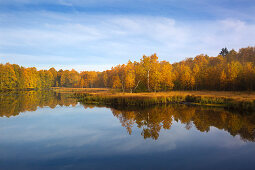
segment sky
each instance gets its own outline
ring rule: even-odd
[[[237,50],[244,47],[251,46],[255,46],[255,0],[83,0],[0,0],[0,62],[4,63],[8,62],[17,64],[27,67],[36,67],[39,69],[48,69],[52,67],[59,69],[93,70],[102,71],[117,65],[127,63],[129,60],[138,62],[143,55],[150,55],[156,53],[160,60],[166,60],[172,63],[201,54],[207,54],[210,56],[217,56],[221,49],[224,47]]]

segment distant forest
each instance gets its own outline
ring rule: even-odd
[[[26,68],[15,64],[0,64],[0,90],[2,91],[6,90],[39,89],[47,89],[51,87],[72,87],[89,88],[102,87],[113,88],[128,92],[158,91],[181,90],[255,90],[255,47],[248,47],[246,48],[242,48],[237,52],[234,50],[229,51],[224,47],[217,57],[211,57],[202,54],[197,56],[194,58],[188,58],[180,62],[171,64],[167,61],[159,61],[156,54],[149,56],[143,56],[139,62],[132,62],[130,61],[126,64],[119,65],[103,72],[87,71],[78,72],[74,70],[62,70],[57,71],[54,67],[47,70],[38,70],[34,67],[30,68]]]

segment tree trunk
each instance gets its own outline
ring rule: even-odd
[[[122,90],[124,94],[124,86],[122,81]]]
[[[134,92],[138,86],[140,82],[140,79],[134,89]]]
[[[148,91],[150,91],[149,80],[149,74],[150,70],[148,70],[147,75],[147,87]]]

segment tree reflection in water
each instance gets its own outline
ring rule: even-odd
[[[241,139],[245,141],[255,141],[255,114],[248,114],[244,115],[230,112],[226,110],[217,108],[194,107],[183,105],[168,105],[166,106],[156,106],[151,108],[133,109],[128,110],[118,109],[112,109],[113,115],[117,117],[120,121],[122,125],[125,127],[130,135],[132,132],[132,127],[137,123],[137,127],[142,129],[141,135],[145,138],[151,138],[157,140],[159,137],[159,133],[161,129],[170,129],[174,121],[179,122],[186,125],[185,126],[188,131],[193,125],[197,129],[202,132],[209,132],[211,126],[229,132],[233,136],[240,135]]]
[[[54,108],[58,105],[63,106],[76,106],[78,102],[73,98],[68,97],[68,95],[64,94],[56,93],[52,91],[21,91],[23,92],[18,92],[0,93],[0,116],[3,117],[8,117],[15,116],[19,115],[19,113],[27,111],[36,111],[38,107],[43,107],[47,106],[53,109]]]
[[[173,122],[180,122],[185,125],[186,129],[189,130],[192,126],[202,132],[209,132],[211,126],[228,132],[233,136],[240,135],[241,139],[245,141],[255,141],[255,114],[250,113],[244,114],[239,114],[218,108],[194,107],[183,105],[167,105],[163,106],[158,106],[143,108],[111,108],[113,115],[119,119],[122,126],[126,128],[128,133],[132,135],[132,128],[136,126],[141,129],[141,134],[145,139],[150,138],[158,140],[161,129],[165,129],[170,130]],[[45,92],[39,91],[28,91],[30,92],[8,93],[0,93],[0,117],[6,117],[17,116],[19,113],[27,111],[34,111],[39,107],[43,107],[47,106],[54,109],[57,105],[64,106],[76,106],[78,103],[76,99],[68,97],[64,94],[60,94],[50,91]],[[96,107],[93,105],[83,104],[84,108],[91,108]]]

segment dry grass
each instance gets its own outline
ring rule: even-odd
[[[231,109],[240,110],[255,110],[255,92],[245,91],[241,92],[235,91],[237,92],[225,91],[172,91],[168,92],[134,93],[124,93],[116,91],[116,90],[100,88],[89,89],[85,88],[76,89],[72,88],[67,88],[61,89],[60,87],[59,91],[73,93],[73,97],[76,97],[80,101],[84,103],[95,103],[99,104],[120,105],[126,106],[130,105],[145,106],[158,104],[177,103],[181,103],[202,105],[219,106],[226,107]]]
[[[166,92],[146,93],[115,93],[108,90],[109,91],[104,91],[90,92],[90,94],[99,95],[103,95],[115,97],[162,97],[181,96],[186,96],[191,95],[205,97],[222,97],[236,100],[240,101],[247,100],[255,100],[255,92],[240,92],[220,91],[174,91]]]
[[[96,95],[114,97],[144,97],[165,97],[180,96],[184,96],[184,97],[189,95],[205,97],[218,97],[218,98],[222,97],[235,100],[238,101],[246,101],[255,100],[255,91],[179,91],[159,92],[153,92],[147,93],[149,92],[139,93],[125,93],[119,92],[115,90],[106,88],[71,88],[57,87],[53,87],[54,91],[61,93],[87,93],[92,95]]]
[[[52,87],[53,90],[59,93],[72,93],[76,92],[83,93],[102,93],[107,92],[111,89],[103,88],[74,88],[58,87]]]

